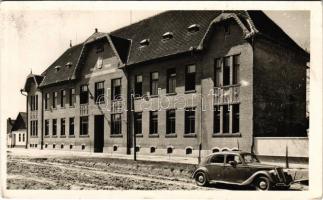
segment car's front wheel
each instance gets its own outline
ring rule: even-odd
[[[258,190],[264,191],[269,190],[271,189],[272,185],[269,179],[270,178],[268,178],[264,176],[261,176],[257,178],[256,179],[254,183],[255,188]]]
[[[206,186],[208,183],[207,177],[205,172],[199,171],[201,172],[197,172],[195,176],[195,181],[198,186]]]

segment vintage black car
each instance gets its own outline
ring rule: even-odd
[[[193,176],[198,186],[205,186],[210,183],[222,183],[239,185],[243,186],[248,185],[252,186],[258,190],[268,190],[276,188],[284,189],[288,189],[292,181],[292,177],[280,167],[271,165],[268,165],[260,163],[256,156],[250,153],[239,151],[227,151],[223,152],[219,152],[208,155],[200,164],[193,174]]]

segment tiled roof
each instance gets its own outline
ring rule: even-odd
[[[52,64],[41,74],[44,77],[42,82],[39,86],[43,86],[52,84],[68,80],[72,78],[74,72],[74,68],[75,68],[83,46],[83,43],[73,46],[68,49]],[[54,68],[56,68],[59,67],[61,68],[58,71]],[[67,63],[71,64],[71,66],[66,66]]]
[[[8,118],[7,121],[7,134],[11,132],[14,124],[15,122],[15,120],[10,118]]]
[[[117,51],[122,62],[127,65],[132,65],[172,55],[174,55],[190,51],[194,48],[199,49],[203,49],[203,44],[206,43],[207,36],[212,32],[211,25],[220,21],[232,18],[237,21],[243,29],[246,38],[254,34],[264,35],[277,41],[302,50],[296,43],[261,11],[196,11],[186,11],[167,11],[122,28],[114,31],[107,36],[107,33],[97,32],[93,34],[83,43],[72,47],[65,51],[42,75],[44,78],[40,86],[45,86],[72,79],[74,79],[76,68],[79,60],[86,53],[83,49],[87,44],[105,36],[110,37],[116,51]],[[188,27],[194,24],[200,28],[197,32],[191,33],[188,31]],[[166,32],[173,37],[167,40],[162,37]],[[69,62],[73,63],[71,67],[64,66]],[[60,66],[60,70],[56,71],[57,66]]]
[[[111,35],[131,40],[131,47],[129,52],[127,65],[138,63],[157,58],[189,51],[190,47],[197,47],[204,35],[211,21],[222,12],[220,11],[168,11],[146,19],[131,25],[112,32]],[[194,33],[188,33],[188,27],[193,24],[199,24],[200,30]],[[167,32],[173,33],[173,38],[168,40],[162,40],[162,35]],[[149,39],[149,45],[141,47],[140,42],[145,39]]]
[[[19,112],[16,119],[13,124],[13,126],[11,130],[12,131],[20,130],[28,128],[27,127],[27,113],[25,112]]]

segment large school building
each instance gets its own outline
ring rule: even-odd
[[[27,138],[28,147],[72,151],[110,152],[111,153],[132,154],[134,150],[134,135],[136,135],[136,150],[139,154],[189,156],[203,156],[211,152],[238,149],[248,151],[254,151],[256,141],[260,138],[281,138],[306,137],[306,64],[309,60],[309,54],[301,48],[278,26],[261,11],[167,11],[109,33],[100,32],[96,29],[94,33],[82,43],[69,48],[40,75],[29,74],[23,90],[28,93],[27,100],[28,129]]]

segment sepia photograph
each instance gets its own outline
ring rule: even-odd
[[[314,71],[322,72],[322,42],[321,27],[313,32],[313,16],[320,16],[314,3],[306,8],[297,3],[294,10],[286,5],[280,9],[260,9],[261,7],[226,8],[223,2],[219,8],[212,4],[206,9],[191,3],[183,9],[164,6],[133,9],[129,6],[111,7],[101,2],[73,8],[74,3],[61,3],[51,7],[11,4],[0,5],[1,21],[3,27],[1,31],[1,168],[2,194],[4,198],[18,197],[20,192],[34,191],[32,197],[37,197],[38,191],[48,198],[52,195],[43,191],[88,192],[154,192],[168,191],[178,193],[188,191],[197,194],[212,194],[216,192],[250,192],[269,191],[294,195],[295,191],[307,194],[322,183],[311,184],[310,174],[322,178],[322,160],[314,155],[322,157],[321,128],[313,132],[313,127],[322,126],[321,109],[322,76]],[[316,148],[309,145],[310,137],[317,137]],[[320,56],[313,64],[313,55]],[[316,169],[310,168],[317,161]],[[319,113],[313,117],[312,111]]]

